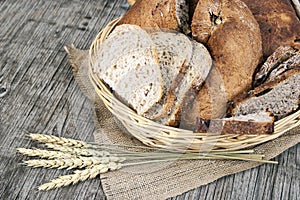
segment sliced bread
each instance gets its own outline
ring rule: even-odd
[[[192,41],[187,37],[183,34],[171,32],[155,32],[150,34],[152,40],[156,48],[159,64],[162,75],[163,95],[160,101],[155,104],[151,109],[147,111],[144,116],[150,119],[155,120],[159,120],[167,116],[167,112],[173,105],[175,100],[175,96],[170,94],[172,94],[172,88],[177,87],[178,85],[178,77],[181,76],[181,73],[187,62],[191,60],[193,49]]]
[[[141,115],[151,108],[155,103],[159,101],[162,95],[163,88],[162,87],[162,78],[154,45],[148,33],[139,27],[134,25],[123,25],[117,27],[102,45],[99,51],[97,60],[94,64],[94,70],[103,81],[109,85],[119,99],[134,109],[137,113]]]
[[[281,67],[283,66],[279,67],[283,62],[287,61],[289,62],[286,62],[287,66],[290,62],[288,60],[293,56],[296,54],[299,54],[299,52],[296,52],[297,50],[290,46],[279,46],[272,55],[268,57],[266,61],[263,65],[259,67],[255,73],[254,79],[253,82],[253,86],[256,87],[265,82],[273,71],[275,70],[275,73],[277,68],[283,68]]]
[[[242,94],[236,97],[234,101],[230,105],[230,110],[232,115],[235,116],[249,114],[253,113],[257,113],[263,110],[266,110],[274,114],[276,120],[280,119],[286,116],[299,108],[300,98],[300,65],[299,67],[289,70],[277,77],[273,80],[265,83],[246,93],[247,94]]]
[[[192,41],[187,37],[182,34],[159,32],[152,35],[153,40],[157,47],[158,59],[160,62],[161,72],[162,70],[163,83],[165,87],[163,97],[160,102],[156,104],[146,113],[145,117],[152,119],[166,125],[175,126],[179,125],[181,109],[186,95],[190,88],[195,87],[200,87],[206,78],[210,70],[212,64],[212,60],[208,51],[202,44]]]
[[[102,79],[106,79],[107,82],[112,88],[113,84],[107,76],[110,75],[110,71],[120,57],[127,54],[131,51],[136,51],[142,49],[147,49],[153,52],[153,57],[157,57],[156,54],[154,45],[148,33],[140,27],[135,25],[122,25],[116,27],[101,46],[97,54],[98,57],[94,65],[94,71],[101,75]]]
[[[194,132],[202,132],[202,133],[206,132],[220,134],[237,134],[241,135],[245,134],[249,135],[270,134],[274,132],[274,117],[268,112],[261,111],[257,113],[245,115],[241,115],[227,118],[207,120],[199,118],[197,118],[197,127]]]
[[[182,70],[182,77],[173,91],[176,98],[174,104],[168,113],[168,117],[162,120],[162,123],[172,126],[179,126],[181,119],[181,114],[187,95],[191,88],[200,88],[203,83],[207,77],[211,69],[212,63],[212,59],[208,51],[205,46],[193,40],[193,54],[190,63],[187,63],[187,66],[183,72]]]

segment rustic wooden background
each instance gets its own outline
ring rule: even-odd
[[[73,43],[81,49],[87,49],[98,32],[111,20],[123,14],[129,7],[125,0],[0,0],[0,144],[1,148],[0,153],[1,160],[0,167],[0,199],[105,199],[99,178],[84,182],[77,185],[47,192],[37,192],[36,187],[53,178],[65,174],[65,171],[27,168],[19,164],[23,158],[15,153],[15,147],[30,147],[35,145],[25,137],[27,132],[33,132],[44,133],[90,141],[93,141],[93,112],[90,102],[82,94],[72,75],[71,67],[67,61],[64,45]],[[222,178],[210,184],[194,189],[173,199],[185,199],[295,199],[300,198],[300,145],[298,144],[277,157],[278,165],[263,165],[254,169]]]

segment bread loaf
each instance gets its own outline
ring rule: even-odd
[[[288,45],[300,48],[300,22],[295,10],[290,0],[269,0],[259,1],[247,0],[243,0],[247,5],[252,12],[260,27],[261,31],[262,38],[263,44],[263,51],[264,59],[270,55],[280,46]]]
[[[162,87],[162,78],[155,47],[148,33],[139,27],[134,25],[123,25],[117,27],[105,41],[101,46],[98,55],[98,57],[94,65],[94,70],[102,80],[109,85],[117,97],[135,110],[141,115],[151,108],[155,103],[159,101],[162,95],[163,88]]]
[[[244,3],[238,0],[199,0],[192,21],[192,32],[193,38],[207,46],[213,58],[214,64],[208,79],[200,90],[197,96],[195,97],[196,101],[190,110],[184,111],[190,115],[185,117],[187,122],[191,120],[195,126],[196,116],[206,119],[219,118],[225,115],[227,102],[241,92],[251,89],[252,77],[256,67],[261,60],[262,56],[262,46],[259,26],[251,12]]]
[[[159,29],[165,29],[178,31],[182,31],[186,33],[190,32],[189,23],[188,5],[186,0],[153,0],[149,1],[143,0],[137,0],[132,6],[125,14],[120,21],[118,25],[125,24],[132,24],[140,26],[144,28]]]
[[[235,116],[249,114],[253,113],[257,113],[263,110],[266,110],[274,114],[276,120],[280,119],[286,116],[299,108],[300,98],[300,66],[296,67],[296,68],[289,70],[275,78],[271,81],[265,83],[244,94],[238,95],[231,104],[231,114]]]
[[[274,132],[274,117],[268,112],[261,111],[257,113],[245,115],[241,115],[227,118],[206,120],[199,118],[197,120],[197,127],[195,132],[199,132],[204,133],[204,132],[224,134],[237,134],[241,135],[245,134],[249,135],[270,134]]]

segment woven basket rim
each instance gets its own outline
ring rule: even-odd
[[[132,135],[146,145],[166,149],[193,152],[204,152],[203,145],[212,145],[209,151],[228,151],[244,149],[275,139],[279,137],[288,131],[300,125],[300,110],[289,115],[284,118],[279,120],[274,123],[274,134],[257,134],[249,135],[227,134],[226,135],[217,133],[196,133],[192,131],[163,125],[138,115],[134,111],[117,99],[93,70],[93,65],[97,59],[97,53],[99,50],[101,45],[105,40],[109,34],[116,26],[121,18],[117,18],[109,23],[105,28],[98,33],[91,46],[89,52],[89,74],[90,80],[94,87],[95,91],[104,104],[108,109],[122,124],[128,131]]]

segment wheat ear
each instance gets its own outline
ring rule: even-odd
[[[38,168],[36,167],[52,168],[56,168],[63,169],[67,168],[68,170],[76,168],[82,168],[100,164],[107,164],[111,162],[123,162],[124,160],[123,158],[115,157],[78,157],[76,158],[62,159],[58,159],[48,160],[42,159],[28,160],[23,162],[23,164],[31,167]]]
[[[79,181],[83,181],[94,178],[98,175],[106,172],[115,170],[120,169],[122,165],[114,162],[110,162],[112,163],[104,164],[100,164],[84,170],[76,170],[74,174],[62,176],[52,180],[48,183],[46,183],[38,187],[38,190],[46,191],[49,190],[66,186],[73,184],[73,185],[79,182]]]
[[[51,159],[56,158],[61,158],[66,159],[75,157],[75,155],[73,154],[57,151],[53,151],[38,149],[31,149],[21,148],[17,148],[17,151],[22,154],[27,156],[34,157],[47,158]]]
[[[50,136],[52,135],[36,134],[32,133],[28,135],[34,140],[43,143],[50,143],[57,144],[65,146],[70,146],[79,148],[84,147],[89,147],[93,146],[85,142],[77,140],[64,138],[62,137]]]
[[[59,151],[68,153],[81,156],[98,156],[102,157],[106,156],[110,156],[110,153],[106,151],[98,151],[93,149],[81,148],[72,147],[59,145],[60,144],[45,143],[45,144],[48,148],[53,149]]]

